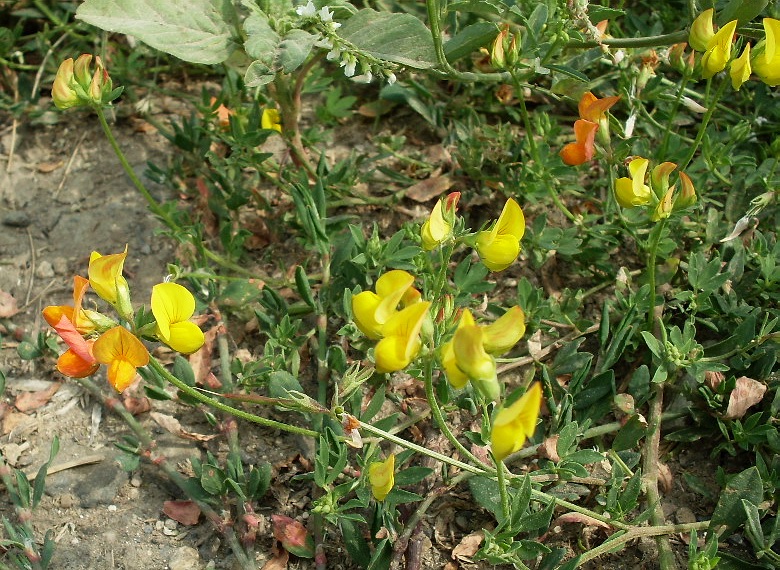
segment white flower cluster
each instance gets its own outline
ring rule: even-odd
[[[329,50],[326,57],[328,61],[335,61],[340,59],[340,67],[344,68],[344,74],[357,82],[369,83],[374,79],[370,64],[364,61],[359,62],[357,56],[338,45],[334,45],[333,39],[339,40],[334,32],[342,25],[333,20],[334,12],[327,6],[323,6],[318,11],[312,0],[308,0],[307,4],[298,7],[295,12],[300,16],[306,18],[317,18],[325,27],[329,37],[323,37],[314,44],[317,47]],[[394,84],[397,78],[392,71],[383,69],[382,74],[389,84]],[[362,74],[356,75],[358,62],[360,63]]]

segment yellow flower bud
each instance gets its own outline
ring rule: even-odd
[[[501,408],[494,418],[491,434],[491,445],[493,454],[497,460],[501,461],[521,448],[528,437],[532,436],[535,431],[541,404],[542,391],[540,383],[536,382],[515,402],[511,406]]]
[[[374,498],[378,501],[384,501],[387,496],[394,486],[394,469],[395,457],[392,453],[384,462],[373,462],[368,467],[368,477]]]
[[[55,77],[52,87],[52,98],[56,107],[63,110],[83,104],[78,95],[72,86],[74,83],[74,60],[70,58],[62,62]]]

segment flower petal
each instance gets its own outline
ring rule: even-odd
[[[486,352],[492,354],[502,354],[508,351],[518,342],[525,332],[525,314],[519,306],[514,306],[508,310],[498,319],[489,325],[483,326],[483,346]]]
[[[522,447],[526,439],[534,433],[541,405],[541,383],[536,382],[514,403],[508,407],[500,409],[494,420],[491,435],[491,446],[494,455],[498,460],[502,460]]]

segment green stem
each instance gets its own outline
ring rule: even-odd
[[[534,168],[539,169],[541,166],[541,162],[530,117],[525,100],[523,86],[516,74],[512,71],[511,76],[513,80],[518,100],[520,104],[519,108],[526,133],[526,141],[528,142],[529,152],[533,162]],[[560,198],[557,189],[556,181],[549,178],[545,171],[543,175],[547,179],[545,184],[555,205],[570,221],[575,222],[576,217],[565,205]]]
[[[504,472],[505,466],[502,461],[498,460],[491,452],[491,457],[492,457],[496,467],[497,479],[501,505],[502,522],[508,524],[511,517],[509,501],[509,494],[508,494],[506,477]]]
[[[280,422],[262,417],[231,407],[216,400],[187,385],[172,374],[155,358],[151,356],[149,365],[153,370],[180,390],[195,399],[213,408],[230,414],[236,417],[268,427],[288,432],[311,437],[320,437],[319,433],[315,431],[290,425]]]
[[[661,237],[665,230],[666,219],[662,218],[652,230],[648,250],[647,266],[648,282],[650,288],[646,326],[648,331],[652,333],[654,328],[655,318],[656,286],[656,268],[657,252]]]
[[[473,466],[413,443],[380,429],[376,428],[370,424],[360,421],[360,428],[364,431],[396,444],[407,449],[410,449],[444,463],[476,475],[494,475],[493,470],[479,462],[480,467]]]
[[[436,398],[433,386],[432,375],[433,363],[432,357],[427,359],[424,368],[424,383],[426,396],[431,410],[431,413],[439,429],[462,456],[468,459],[475,464],[481,465],[483,463],[461,444],[449,428]]]
[[[430,29],[438,62],[441,70],[447,73],[457,73],[450,65],[445,55],[443,44],[443,38],[441,24],[441,9],[440,0],[426,0],[426,5]]]
[[[721,97],[729,80],[728,76],[724,76],[714,96],[707,106],[707,110],[699,126],[699,129],[693,145],[691,145],[688,155],[682,162],[678,170],[683,171],[688,167],[700,145],[706,132],[707,127],[717,107],[717,104]]]
[[[182,230],[176,223],[165,211],[149,192],[135,173],[117,142],[109,125],[106,119],[105,114],[101,106],[94,106],[95,110],[102,128],[114,152],[126,173],[136,188],[146,200],[151,211],[156,215],[161,218],[170,229],[176,231]]]
[[[603,38],[599,41],[571,41],[566,44],[566,48],[588,48],[597,47],[601,45],[618,48],[630,48],[664,46],[687,41],[689,33],[686,29],[685,30],[654,36],[649,36],[637,38],[611,38],[607,37]]]

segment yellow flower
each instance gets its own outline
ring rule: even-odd
[[[765,39],[760,42],[756,47],[752,60],[753,71],[769,86],[775,86],[780,85],[780,20],[769,18],[764,18],[763,22],[765,31]]]
[[[377,344],[374,351],[377,372],[382,373],[398,371],[406,368],[417,355],[422,345],[420,333],[424,321],[428,314],[430,302],[417,302],[396,313],[387,321],[382,330],[383,338]]]
[[[123,265],[127,255],[127,245],[123,253],[104,256],[95,251],[91,253],[88,271],[90,285],[100,297],[115,307],[121,316],[128,320],[132,319],[133,312],[130,297],[129,285],[122,275]]]
[[[710,78],[720,71],[724,70],[731,58],[731,51],[734,35],[737,25],[737,20],[733,20],[722,27],[710,40],[701,61],[702,67],[702,77],[706,79]]]
[[[158,338],[173,349],[184,354],[189,354],[198,350],[205,342],[204,334],[198,326],[189,320],[195,311],[195,300],[192,294],[184,287],[176,283],[161,283],[153,286],[151,298],[151,308],[157,323],[156,333]]]
[[[744,45],[745,46],[741,55],[730,64],[730,75],[733,89],[738,91],[741,87],[750,77],[752,70],[750,60],[750,53],[751,47],[749,43]]]
[[[458,191],[450,194],[444,199],[439,199],[433,209],[429,217],[424,223],[421,228],[421,235],[423,248],[427,251],[433,250],[451,236],[453,230],[454,216],[460,194]]]
[[[485,266],[492,271],[502,271],[514,262],[520,252],[520,242],[525,230],[525,221],[521,207],[512,199],[508,199],[497,221],[493,223],[491,229],[477,233],[475,248]]]
[[[275,130],[280,133],[282,132],[282,128],[280,114],[278,110],[273,108],[264,108],[261,118],[261,128],[269,130]]]
[[[691,27],[688,42],[694,50],[703,52],[709,49],[710,42],[715,34],[713,22],[714,9],[710,8],[701,13],[694,21]]]
[[[369,291],[364,291],[352,298],[352,305],[354,322],[363,333],[371,340],[378,340],[382,338],[382,329],[389,319],[395,314],[399,303],[413,290],[412,285],[414,281],[414,277],[406,271],[398,270],[392,270],[378,278],[376,284],[376,293]]]
[[[507,407],[502,407],[494,419],[491,434],[491,445],[493,454],[498,461],[502,460],[522,447],[526,439],[534,433],[541,405],[541,386],[537,381],[514,403]]]
[[[618,203],[625,208],[630,208],[648,204],[651,200],[651,190],[649,186],[644,183],[645,177],[650,160],[643,158],[635,158],[629,163],[629,167],[630,178],[624,177],[616,180],[615,187],[615,195]]]
[[[64,110],[73,107],[85,105],[101,105],[110,103],[112,99],[118,96],[118,91],[112,98],[112,81],[99,56],[94,56],[95,64],[95,71],[91,72],[92,54],[83,54],[74,61],[71,57],[61,63],[52,86],[52,99],[57,107]]]
[[[394,469],[395,457],[392,453],[384,462],[374,462],[369,465],[368,470],[368,476],[374,498],[378,501],[384,501],[394,485]]]
[[[486,398],[496,401],[500,395],[500,386],[497,379],[494,355],[502,354],[512,348],[525,332],[524,312],[518,307],[512,307],[501,317],[489,325],[481,326],[476,324],[471,312],[467,309],[463,312],[452,340],[444,344],[441,350],[440,357],[448,380],[455,389],[463,388],[469,379]]]
[[[109,383],[119,392],[124,391],[132,382],[135,377],[137,367],[146,365],[149,361],[149,353],[139,339],[122,326],[116,326],[106,332],[97,339],[92,348],[92,353],[96,361],[109,366],[107,374]]]

